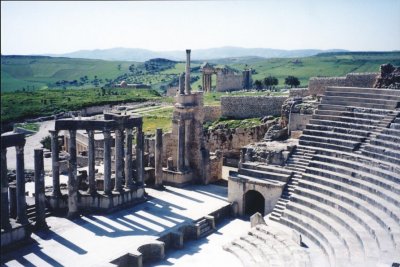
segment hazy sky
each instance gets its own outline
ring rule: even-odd
[[[400,0],[271,0],[267,1],[158,1],[92,2],[13,2],[1,1],[1,54],[10,54],[64,53],[84,49],[100,49],[118,47],[141,48],[156,50],[176,50],[205,48],[226,46],[257,47],[285,49],[305,49],[309,48],[324,49],[339,48],[353,50],[400,50]]]

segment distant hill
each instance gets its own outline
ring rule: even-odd
[[[192,59],[197,60],[205,60],[225,58],[250,57],[277,58],[303,57],[316,55],[316,54],[324,52],[330,52],[347,51],[345,50],[336,49],[328,50],[307,49],[299,50],[287,50],[264,48],[246,48],[225,46],[227,47],[204,49],[197,49],[192,51]],[[69,53],[59,54],[48,54],[47,56],[94,59],[130,61],[135,61],[142,62],[154,58],[163,58],[173,60],[185,60],[185,53],[182,51],[154,51],[136,48],[113,48],[109,49],[82,50]]]

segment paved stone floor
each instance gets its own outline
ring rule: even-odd
[[[73,221],[64,218],[50,217],[47,220],[50,230],[46,232],[39,232],[31,235],[35,242],[20,249],[1,255],[2,266],[100,266],[136,248],[148,240],[153,240],[163,233],[186,222],[198,219],[228,204],[226,200],[227,188],[214,185],[206,186],[192,186],[183,188],[166,187],[165,191],[147,189],[150,200],[134,207],[106,215],[87,215]],[[218,230],[207,238],[186,244],[184,249],[167,255],[167,259],[161,264],[166,265],[176,264],[182,266],[211,266],[209,259],[215,257],[234,266],[241,265],[234,256],[222,250],[221,246],[235,237],[240,235],[250,227],[248,222],[236,219],[231,222],[227,221],[223,222]]]

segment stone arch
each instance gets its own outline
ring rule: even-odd
[[[263,195],[259,192],[255,190],[248,190],[244,195],[244,202],[243,200],[244,206],[244,214],[248,216],[250,216],[257,212],[262,213],[260,214],[264,215],[265,209],[265,199]]]

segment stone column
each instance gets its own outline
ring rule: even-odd
[[[122,190],[122,186],[124,162],[123,145],[124,147],[123,134],[123,130],[119,129],[116,129],[115,132],[115,171],[116,175],[115,182],[115,186],[114,190],[118,192]]]
[[[185,95],[185,74],[183,73],[182,72],[179,76],[179,94],[183,95],[184,93]]]
[[[162,168],[162,160],[163,146],[162,137],[163,133],[161,128],[157,128],[156,132],[155,141],[155,187],[159,187],[162,186],[163,177],[161,176],[163,175]]]
[[[77,161],[76,138],[76,130],[69,130],[69,135],[68,150],[70,155],[68,165],[68,218],[74,218],[78,216],[78,190],[79,184],[78,186],[77,171]]]
[[[111,135],[110,130],[107,129],[103,131],[104,139],[104,155],[103,153],[104,161],[104,193],[107,194],[111,194],[112,189],[111,178]]]
[[[14,183],[9,184],[9,204],[10,218],[12,218],[16,219],[17,215],[17,193],[16,182],[12,182]]]
[[[53,186],[52,195],[58,197],[62,196],[60,189],[60,184],[59,163],[59,159],[58,138],[58,131],[50,130],[51,138],[51,142],[52,162],[52,176]]]
[[[136,148],[136,152],[137,176],[137,184],[140,186],[144,184],[144,171],[143,156],[144,150],[143,146],[144,140],[143,141],[144,137],[141,126],[137,128]]]
[[[94,131],[92,130],[87,130],[88,138],[88,176],[89,186],[88,193],[92,195],[96,195],[95,173],[95,146]]]
[[[190,82],[190,54],[191,50],[187,49],[189,50],[186,50],[186,64],[185,81],[185,94],[189,94],[191,93]]]
[[[7,158],[6,154],[7,152],[7,148],[2,148],[1,151],[1,229],[10,229],[11,227],[9,218],[10,216],[9,211],[8,190],[9,186],[7,174]]]
[[[28,223],[28,221],[26,211],[26,207],[25,186],[24,161],[24,146],[16,146],[16,171],[17,193],[17,222],[24,224]]]
[[[45,195],[45,185],[44,172],[44,168],[43,149],[34,149],[34,169],[35,191],[35,201],[36,217],[36,221],[35,226],[38,230],[38,228],[48,228],[45,218],[45,206],[46,208],[45,200],[46,202]]]
[[[185,166],[185,121],[181,118],[178,123],[178,152],[177,163],[178,171],[183,171]]]
[[[125,187],[129,189],[131,189],[133,184],[132,163],[132,137],[133,137],[131,128],[127,128],[126,131],[126,141],[125,146],[126,144],[125,151]]]

